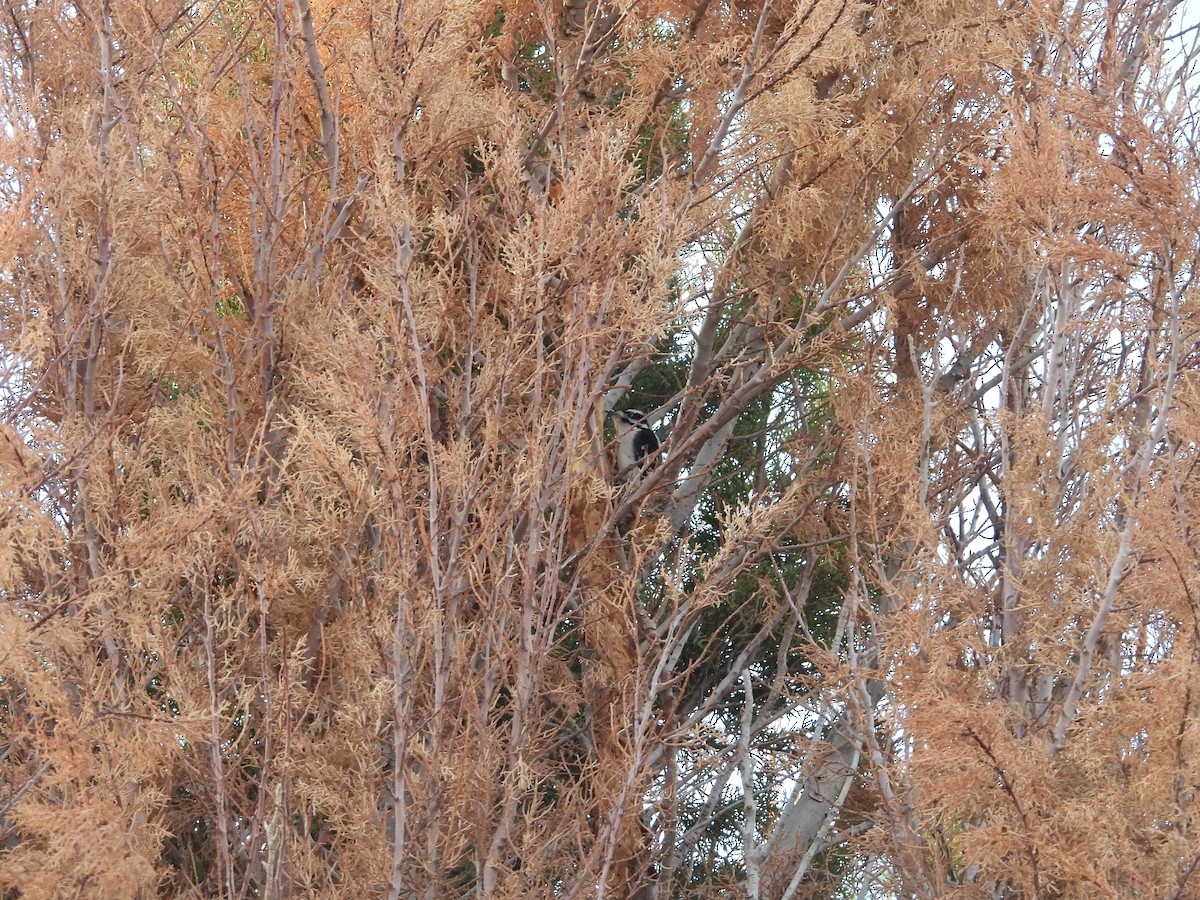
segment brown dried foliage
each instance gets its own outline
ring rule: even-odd
[[[0,888],[9,896],[652,896],[1189,897],[1200,891],[1195,821],[1200,663],[1198,547],[1197,160],[1192,32],[1178,29],[1176,2],[1057,3],[998,0],[478,3],[447,0],[8,2],[3,12],[2,399],[0,434]],[[664,455],[643,473],[616,472],[606,411],[637,400],[671,422]]]

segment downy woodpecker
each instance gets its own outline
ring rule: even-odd
[[[617,432],[618,441],[617,454],[618,467],[621,472],[627,472],[637,466],[643,465],[645,460],[657,452],[660,446],[660,442],[655,432],[645,421],[645,414],[638,410],[631,409],[623,411],[617,411],[612,414],[618,423]]]

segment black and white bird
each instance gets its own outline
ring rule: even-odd
[[[629,409],[614,412],[614,417],[617,421],[617,460],[620,471],[625,472],[643,464],[646,459],[656,453],[660,447],[660,442],[655,431],[645,422],[645,415],[641,410]]]

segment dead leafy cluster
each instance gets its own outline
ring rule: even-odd
[[[4,126],[0,210],[0,890],[6,896],[777,897],[1193,897],[1200,891],[1195,820],[1200,689],[1197,299],[1196,31],[1180,26],[1178,0],[1010,0],[619,2],[10,0],[0,18]],[[616,469],[611,411],[647,410],[665,445],[639,472]]]

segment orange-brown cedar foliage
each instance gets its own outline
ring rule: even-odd
[[[869,2],[512,3],[396,2],[9,2],[3,20],[2,425],[0,429],[0,885],[13,896],[655,896],[1186,897],[1196,894],[1197,539],[1196,159],[1191,47],[1175,3]],[[651,409],[670,426],[664,453],[642,473],[616,472],[606,414],[616,405]]]

